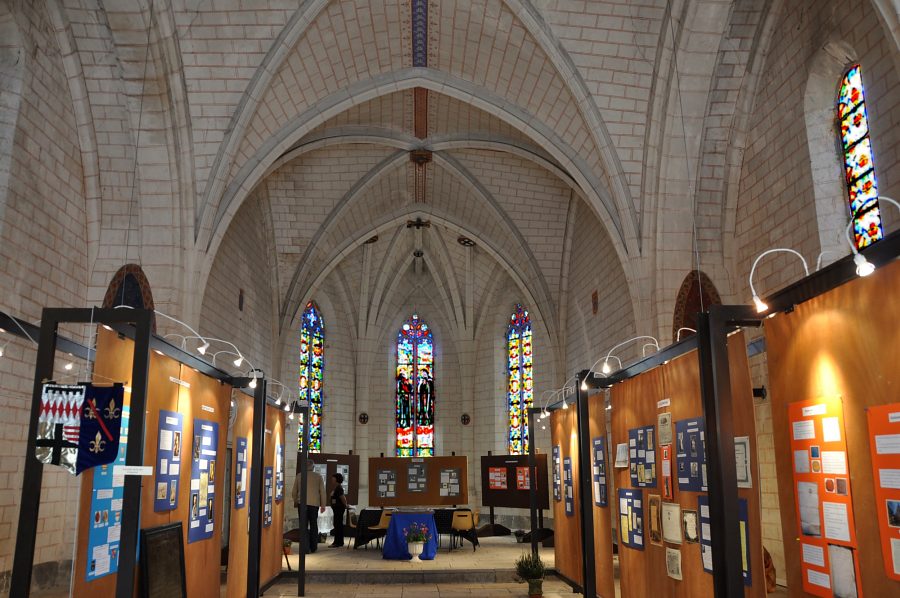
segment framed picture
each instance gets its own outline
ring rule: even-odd
[[[187,598],[186,588],[183,535],[181,521],[173,524],[152,528],[142,529],[140,535],[140,589],[142,598]]]
[[[692,510],[684,509],[682,512],[682,525],[685,543],[699,543],[698,513],[696,510]]]
[[[661,503],[661,499],[660,495],[656,495],[650,494],[648,498],[649,514],[649,538],[651,543],[655,545],[662,545]]]

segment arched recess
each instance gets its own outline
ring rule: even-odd
[[[830,251],[829,262],[848,252],[849,248],[842,235],[847,222],[848,212],[845,188],[842,178],[843,171],[842,160],[839,149],[836,124],[836,100],[840,82],[849,65],[857,60],[857,54],[847,42],[831,40],[819,49],[811,61],[804,96],[804,111],[816,214],[816,223],[821,251]]]
[[[711,305],[718,305],[722,304],[721,298],[714,284],[704,272],[697,270],[692,270],[685,278],[678,292],[676,299],[673,318],[672,333],[673,341],[679,338],[678,331],[684,327],[697,331],[697,314],[704,311],[708,310]],[[684,330],[680,337],[682,339],[693,334],[692,330]]]
[[[13,144],[21,99],[24,71],[25,53],[23,52],[21,36],[12,14],[7,4],[0,4],[0,230],[2,230],[7,199]]]
[[[102,303],[102,308],[111,308],[122,305],[128,306],[137,309],[143,309],[154,310],[154,302],[150,284],[141,266],[137,264],[131,263],[123,266],[117,271],[110,282]],[[156,333],[156,321],[154,313],[152,320],[152,331]]]

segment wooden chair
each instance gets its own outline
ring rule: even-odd
[[[478,543],[477,533],[475,527],[473,513],[469,510],[460,510],[453,513],[452,531],[451,542],[455,539],[459,540],[461,547],[463,538],[469,540],[473,546],[473,551],[476,550]]]
[[[376,546],[380,546],[380,542],[381,538],[385,537],[388,529],[393,511],[383,510],[381,513],[380,519],[377,525],[367,528],[376,535]]]

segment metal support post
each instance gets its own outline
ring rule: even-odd
[[[263,514],[264,490],[264,454],[266,442],[266,408],[267,382],[265,378],[257,378],[253,398],[253,408],[250,477],[249,510],[249,527],[247,591],[246,598],[255,598],[259,596],[260,586],[260,567]]]
[[[585,370],[576,374],[575,391],[577,418],[579,485],[579,498],[581,510],[581,532],[583,567],[583,578],[582,583],[583,595],[589,598],[596,598],[596,573],[593,516],[593,503],[591,498],[592,478],[590,436],[590,419],[588,395],[588,391],[582,390],[582,381],[587,380],[590,375],[590,370]]]

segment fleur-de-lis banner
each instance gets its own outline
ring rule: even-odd
[[[89,468],[112,463],[118,455],[124,397],[124,387],[120,383],[112,386],[101,387],[88,385],[81,408],[80,417],[81,425],[80,429],[76,467],[76,475]]]
[[[44,463],[63,467],[71,473],[75,474],[80,422],[80,411],[85,395],[85,385],[67,385],[45,384],[43,388],[35,453],[36,458]]]

